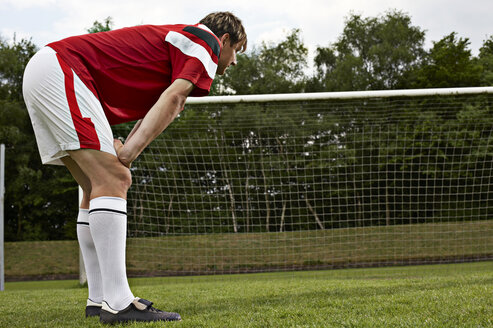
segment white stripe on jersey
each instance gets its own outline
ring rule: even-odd
[[[165,40],[177,48],[185,54],[191,57],[194,57],[200,60],[207,72],[210,78],[214,79],[217,69],[217,65],[212,59],[207,50],[201,45],[194,42],[184,35],[174,31],[170,31],[166,36]]]
[[[202,24],[198,24],[198,27],[205,30],[214,35],[214,34],[207,26]]]

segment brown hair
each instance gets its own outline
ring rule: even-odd
[[[208,15],[202,19],[199,23],[204,25],[208,27],[218,38],[221,38],[224,34],[228,33],[230,36],[230,44],[233,45],[239,42],[243,42],[241,51],[244,52],[247,46],[247,38],[245,30],[240,19],[234,15],[230,12],[213,12]]]

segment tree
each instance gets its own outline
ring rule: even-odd
[[[94,20],[93,26],[88,29],[87,30],[88,33],[93,33],[109,31],[113,29],[113,26],[114,24],[111,17],[109,15],[102,23],[96,20],[95,22]]]
[[[478,60],[479,63],[482,67],[481,81],[481,85],[486,86],[493,86],[493,36],[491,36],[484,41],[482,46],[479,51],[479,55]]]
[[[481,76],[482,66],[473,58],[469,47],[470,43],[468,38],[457,38],[457,33],[453,32],[436,42],[433,43],[433,47],[427,55],[426,62],[417,72],[417,81],[414,87],[422,88],[439,87],[464,87],[479,86],[481,82]]]
[[[335,83],[331,78],[334,72],[337,60],[336,50],[332,47],[318,47],[316,50],[316,54],[314,58],[314,63],[316,71],[313,78],[307,80],[307,85],[306,87],[307,91],[312,92],[330,91],[335,90]]]
[[[299,29],[294,29],[284,40],[276,44],[270,44],[264,43],[258,48],[254,48],[250,53],[244,54],[239,54],[237,58],[238,62],[235,68],[227,71],[225,75],[216,81],[213,94],[225,94],[229,93],[238,94],[290,93],[303,91],[304,87],[304,71],[307,65],[306,59],[308,52],[301,38],[301,33]]]
[[[37,51],[37,47],[33,44],[31,40],[22,39],[18,42],[14,36],[13,43],[10,45],[5,41],[0,38],[0,99],[12,101],[22,101],[22,81],[24,69],[32,55]]]
[[[414,69],[419,66],[425,53],[423,46],[425,33],[418,27],[412,25],[410,17],[402,12],[393,10],[381,16],[364,18],[360,15],[352,14],[346,19],[345,26],[342,34],[335,43],[326,47],[318,47],[315,59],[315,65],[316,71],[312,80],[308,85],[311,91],[368,90],[404,88],[409,87],[411,75]]]
[[[67,169],[44,166],[41,165],[32,128],[22,96],[22,83],[24,68],[37,49],[31,40],[22,39],[18,42],[15,38],[12,44],[0,40],[0,143],[6,144],[6,196],[5,201],[6,227],[5,236],[6,240],[60,239],[76,236],[69,227],[77,206],[75,202],[67,202],[67,198],[77,199],[76,186],[71,186],[67,184],[69,176]],[[73,227],[75,231],[75,221]]]

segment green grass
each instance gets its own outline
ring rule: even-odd
[[[5,273],[6,279],[19,278],[28,278],[41,279],[41,275],[46,278],[50,275],[61,275],[78,274],[79,270],[79,247],[76,240],[68,241],[45,241],[23,242],[6,242],[4,247],[5,251]]]
[[[373,263],[399,264],[422,263],[442,263],[449,260],[491,259],[493,255],[493,220],[483,221],[436,223],[308,231],[286,232],[194,235],[147,238],[128,238],[127,243],[127,268],[129,276],[210,273],[214,272],[231,273],[250,271],[264,271],[274,268],[279,269],[366,266]],[[6,276],[9,280],[53,275],[57,276],[78,275],[79,257],[77,241],[49,241],[47,242],[22,242],[5,244],[5,252]],[[156,257],[156,248],[167,256]]]
[[[139,278],[130,280],[135,295],[153,300],[158,308],[179,312],[183,318],[182,322],[172,323],[130,324],[125,327],[339,327],[493,327],[493,261],[463,264],[322,271],[164,278]],[[101,327],[96,318],[88,319],[83,318],[87,289],[78,287],[76,281],[47,281],[43,282],[12,282],[6,284],[6,291],[0,293],[0,327]]]

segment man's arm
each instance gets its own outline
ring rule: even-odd
[[[138,129],[141,123],[142,123],[142,119],[138,120],[129,134],[126,139],[126,142],[130,140],[130,139],[133,135]]]
[[[128,139],[123,146],[120,141],[115,141],[115,147],[119,159],[125,166],[130,167],[131,164],[140,154],[158,135],[162,133],[181,111],[185,104],[186,99],[193,89],[194,85],[190,81],[182,79],[177,79],[164,91],[158,100],[153,106],[142,120],[138,126],[134,127]]]

